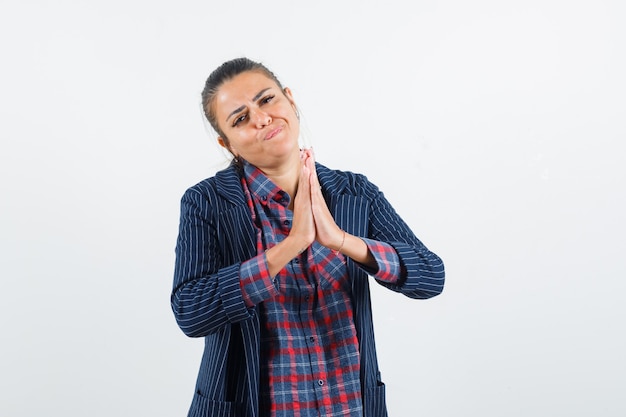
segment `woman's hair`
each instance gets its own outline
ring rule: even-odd
[[[282,91],[282,85],[274,74],[266,67],[260,63],[243,57],[230,60],[222,64],[209,75],[201,95],[202,99],[202,106],[206,117],[212,127],[224,140],[228,145],[228,140],[219,127],[213,106],[214,99],[219,89],[225,82],[230,80],[242,73],[250,71],[254,71],[262,73],[275,82]]]

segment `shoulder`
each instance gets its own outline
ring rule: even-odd
[[[188,188],[183,195],[183,200],[188,199],[194,199],[213,200],[217,202],[221,202],[230,201],[235,203],[243,198],[243,191],[241,187],[239,171],[232,165],[220,171],[213,176],[205,179]]]
[[[318,177],[322,188],[333,194],[344,194],[374,198],[379,192],[378,188],[371,182],[363,174],[329,168],[317,162],[316,166]]]

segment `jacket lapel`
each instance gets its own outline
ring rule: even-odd
[[[232,165],[216,174],[216,186],[218,194],[223,198],[220,203],[218,226],[222,229],[218,235],[224,239],[222,246],[224,250],[223,256],[227,259],[228,264],[239,262],[252,258],[256,255],[256,229],[252,223],[249,208],[241,184],[241,178],[235,166]],[[246,366],[246,391],[250,396],[251,407],[247,416],[256,417],[258,412],[260,364],[259,360],[260,352],[260,326],[259,311],[257,307],[253,316],[249,319],[239,323]]]

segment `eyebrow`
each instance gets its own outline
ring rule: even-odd
[[[246,105],[242,105],[229,114],[225,120],[226,122],[234,115],[244,110],[245,106]],[[252,100],[254,102],[258,100],[264,93],[270,89],[269,87],[262,90],[255,95]]]

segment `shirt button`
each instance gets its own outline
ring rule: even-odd
[[[294,263],[299,264],[299,259],[295,258],[297,259],[294,259]]]
[[[319,386],[323,386],[324,385],[324,381],[320,379],[319,381],[318,379],[318,384]]]
[[[265,194],[263,197],[262,195],[262,200],[265,201],[267,201],[267,197]]]
[[[309,337],[310,342],[314,342],[315,340],[315,338],[311,336],[310,339]]]
[[[289,220],[284,220],[283,223],[285,226],[288,226],[290,222]]]

